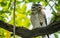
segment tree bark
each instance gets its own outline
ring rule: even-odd
[[[56,22],[52,23],[45,27],[39,28],[34,29],[30,30],[24,27],[16,27],[15,29],[16,35],[21,36],[23,38],[29,38],[33,37],[40,36],[48,34],[51,34],[56,32],[60,30],[60,22]],[[13,25],[6,23],[0,20],[0,27],[5,29],[11,32],[13,32]]]

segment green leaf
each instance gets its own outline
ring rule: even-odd
[[[52,14],[55,15],[56,15],[56,12],[53,11]]]
[[[26,6],[26,3],[24,3],[21,9],[22,13],[26,13],[26,8],[27,10]]]
[[[41,0],[28,0],[30,2],[34,2],[32,3],[43,1]]]
[[[57,11],[60,11],[60,0],[58,0],[58,2],[59,3],[55,4],[55,9],[56,7]]]
[[[60,5],[60,0],[58,0],[58,5]]]
[[[50,23],[54,21],[55,20],[55,16],[53,15],[51,18]]]
[[[60,34],[60,31],[56,32],[59,34]]]
[[[41,2],[42,0],[37,0],[37,2]],[[43,0],[44,1],[44,0]]]
[[[37,0],[32,0],[32,2],[37,2]]]
[[[60,17],[58,18],[57,19],[56,21],[60,21]]]
[[[28,10],[26,14],[26,15],[30,15],[31,11],[32,10]]]
[[[60,11],[60,5],[58,5],[54,7],[58,10],[56,11]]]
[[[54,34],[55,38],[58,38],[58,35],[56,34]]]
[[[1,34],[0,38],[4,38],[4,31],[1,27],[0,30],[0,36]]]
[[[27,3],[29,3],[29,1],[27,0],[24,1]]]
[[[40,38],[40,36],[35,37],[38,38]]]
[[[57,14],[53,13],[53,15],[51,19],[51,22],[56,21],[60,21],[60,12],[56,13]]]
[[[1,4],[0,2],[1,6],[6,6],[7,4],[7,2],[1,2]]]
[[[47,6],[48,4],[48,3],[44,1],[44,3],[42,0],[42,4],[43,6]]]
[[[32,0],[27,0],[30,2],[32,2]]]

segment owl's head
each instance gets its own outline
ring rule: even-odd
[[[42,9],[42,5],[40,4],[33,4],[32,7],[32,11],[37,11],[35,10],[40,11]]]

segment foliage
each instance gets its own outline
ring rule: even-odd
[[[19,1],[21,0],[16,0],[16,19],[15,17],[16,21],[16,26],[20,26],[23,27],[21,26],[28,28],[29,28],[29,27],[31,23],[30,22],[30,18],[28,18],[29,14],[30,16],[31,10],[27,10],[27,4],[30,3],[36,3],[36,2],[40,3],[41,2],[43,6],[47,6],[48,4],[48,0],[23,0]],[[0,0],[0,9],[1,7],[0,12],[0,20],[4,20],[4,21],[9,23],[12,24],[13,24],[13,19],[14,19],[13,15],[14,11],[13,4],[14,0]],[[57,13],[53,11],[52,13],[53,15],[51,19],[51,21],[55,20],[55,17],[57,14],[58,18],[57,17],[56,21],[60,21],[60,0],[57,1],[59,2],[55,4],[55,8],[58,12]],[[3,37],[7,38],[10,38],[10,32],[7,31],[1,28],[0,29],[0,33],[1,37],[0,38],[5,38]],[[57,38],[59,37],[55,34],[54,33],[55,37],[57,37]],[[21,7],[21,3],[23,3],[23,5]],[[54,3],[54,0],[50,0],[53,1]],[[8,34],[9,37],[7,37]],[[2,31],[4,32],[1,32]],[[7,35],[4,35],[5,34]]]

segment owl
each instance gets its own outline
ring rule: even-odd
[[[31,18],[30,18],[33,28],[33,29],[38,28],[45,27],[47,24],[46,16],[44,11],[44,7],[43,9],[42,5],[38,4],[33,4],[31,8]],[[42,38],[45,38],[45,35],[43,35]]]

